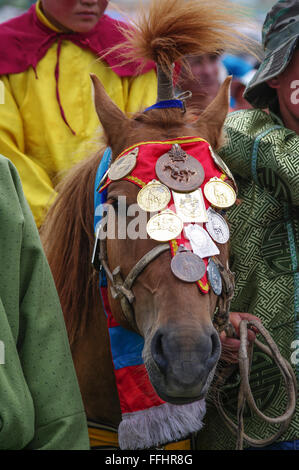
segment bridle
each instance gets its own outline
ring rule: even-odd
[[[128,322],[132,327],[136,328],[136,323],[133,305],[135,298],[132,288],[137,278],[144,270],[148,266],[163,253],[171,249],[169,243],[163,243],[156,246],[144,255],[133,267],[127,276],[124,281],[121,271],[121,267],[117,266],[112,272],[109,266],[107,251],[107,247],[105,239],[101,234],[101,226],[97,230],[93,261],[94,265],[98,262],[98,267],[101,272],[103,268],[111,284],[110,289],[113,300],[117,298],[120,302],[123,314]],[[219,333],[225,329],[229,328],[229,317],[230,305],[234,292],[234,275],[229,269],[224,267],[220,260],[215,257],[213,259],[217,265],[222,279],[222,291],[218,299],[215,311],[211,313],[213,320],[213,324]]]

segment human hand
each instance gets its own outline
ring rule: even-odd
[[[229,320],[234,328],[237,337],[228,337],[225,331],[221,332],[220,337],[222,348],[221,360],[226,362],[232,364],[238,363],[238,356],[240,345],[240,338],[239,340],[240,332],[240,322],[245,319],[249,321],[254,320],[261,322],[259,318],[253,315],[248,313],[236,312],[231,312],[229,316]],[[256,328],[252,327],[248,331],[247,337],[248,343],[253,343],[258,332]]]

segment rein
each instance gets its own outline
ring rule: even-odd
[[[241,380],[238,397],[237,418],[237,425],[228,417],[223,408],[220,397],[220,389],[235,370],[237,366],[225,367],[222,373],[214,384],[212,395],[214,404],[229,430],[237,436],[236,450],[243,450],[243,446],[244,440],[252,446],[257,447],[263,447],[274,443],[287,429],[295,412],[296,405],[297,389],[296,378],[291,366],[286,359],[282,357],[277,346],[269,333],[261,323],[255,320],[248,321],[243,319],[240,324],[240,339],[239,362],[240,376]],[[281,416],[273,418],[268,416],[261,412],[257,406],[251,391],[249,380],[253,353],[253,344],[274,360],[280,370],[286,388],[287,398],[287,403],[285,411]],[[259,440],[253,439],[246,435],[244,431],[244,423],[243,414],[246,402],[252,411],[263,420],[269,424],[279,424],[279,430],[268,438]],[[267,346],[256,339],[247,347],[247,330],[250,326],[254,326],[264,338],[267,344]]]

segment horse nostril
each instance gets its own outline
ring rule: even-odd
[[[210,359],[208,359],[212,362],[216,362],[219,359],[221,351],[221,345],[219,336],[217,332],[215,330],[211,335],[211,341],[212,345]]]
[[[157,331],[152,339],[151,344],[151,353],[154,360],[157,365],[162,373],[166,372],[167,366],[167,360],[164,353],[163,346],[163,335],[164,334],[159,331]]]

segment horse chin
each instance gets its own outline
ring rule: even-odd
[[[214,376],[216,366],[210,371],[204,383],[199,384],[191,389],[181,386],[174,387],[169,385],[163,375],[152,360],[148,358],[149,359],[144,361],[149,377],[150,381],[158,396],[164,401],[176,405],[180,405],[189,404],[200,400],[205,399]]]

